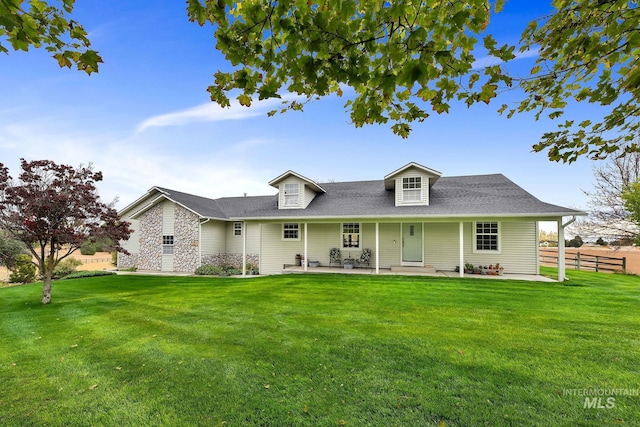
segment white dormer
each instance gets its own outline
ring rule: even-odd
[[[313,181],[295,172],[290,170],[269,182],[270,185],[278,189],[278,209],[303,209],[307,207],[318,193],[325,193],[325,190]]]
[[[421,205],[425,206],[429,205],[429,199],[430,189],[442,173],[413,162],[411,162],[384,177],[385,189],[395,191],[395,206],[417,206]]]

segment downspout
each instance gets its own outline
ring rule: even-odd
[[[565,250],[564,238],[565,234],[564,232],[566,227],[576,221],[576,216],[573,216],[571,220],[563,224],[562,221],[562,217],[559,218],[558,223],[558,281],[561,282],[566,281]]]
[[[308,237],[307,239],[308,233],[308,224],[306,221],[304,224],[304,255],[303,262],[304,266],[303,267],[303,271],[307,272],[308,270]]]
[[[575,217],[577,216],[572,216],[572,219],[570,220],[566,223],[561,226],[564,228],[568,226],[574,222],[575,222],[577,218]]]
[[[198,267],[202,266],[202,225],[210,221],[211,219],[210,217],[203,222],[199,222],[199,226],[198,247]]]
[[[246,259],[247,255],[246,251],[247,243],[247,226],[246,221],[242,221],[242,253],[243,251],[242,258],[242,277],[246,277],[246,270],[247,264]]]
[[[375,225],[376,236],[375,245],[375,257],[376,271],[375,269],[376,274],[380,274],[379,264],[380,260],[379,251],[380,244],[379,231],[379,222],[376,222]]]
[[[460,278],[464,278],[464,267],[465,269],[464,262],[465,264],[464,257],[464,224],[461,220],[459,223],[459,276]]]

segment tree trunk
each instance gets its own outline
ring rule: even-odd
[[[43,284],[42,301],[41,299],[42,304],[46,304],[50,303],[51,299],[51,288],[52,280],[50,275],[45,275],[45,277],[43,277]]]

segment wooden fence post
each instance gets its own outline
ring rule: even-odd
[[[622,270],[623,274],[626,274],[626,257],[623,257],[622,260]]]
[[[595,256],[595,271],[598,272],[599,272],[599,256]]]
[[[580,270],[581,264],[581,255],[579,251],[576,254],[576,259],[575,257],[576,263],[576,270]]]

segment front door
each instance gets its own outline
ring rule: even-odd
[[[422,256],[423,248],[423,244],[422,223],[403,223],[402,228],[402,265],[409,265],[422,266],[423,262]]]

